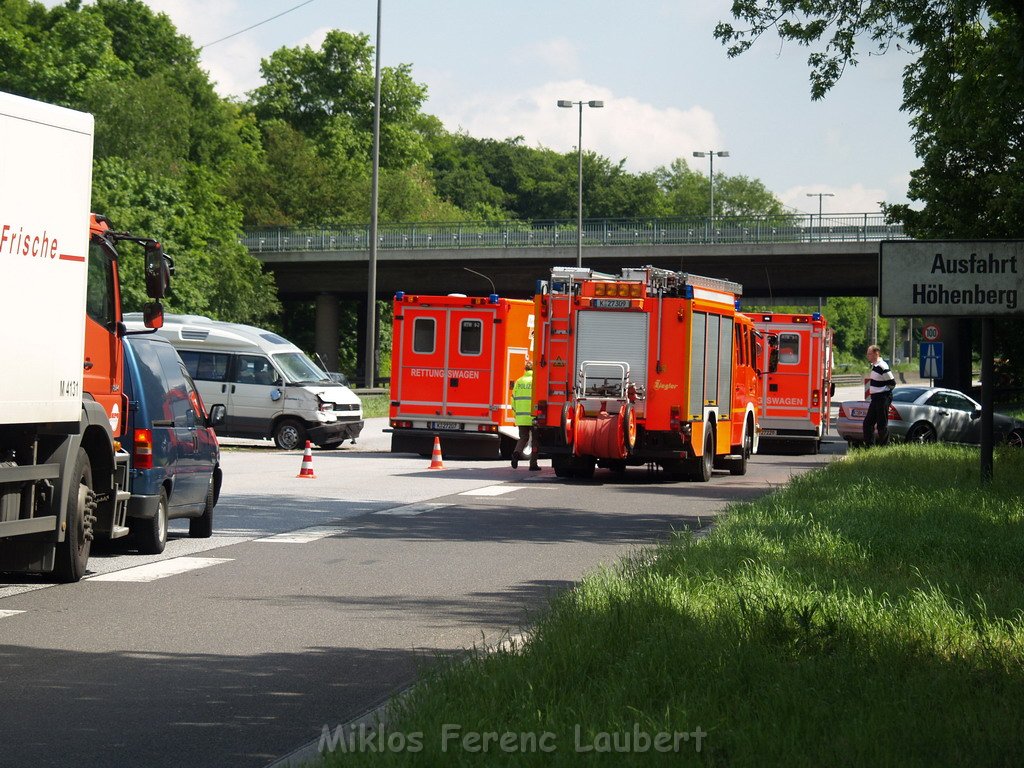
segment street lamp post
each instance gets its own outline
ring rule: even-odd
[[[375,385],[377,362],[376,327],[376,286],[378,223],[379,167],[381,78],[381,60],[380,56],[381,34],[382,0],[377,0],[373,127],[372,150],[371,198],[369,250],[368,259],[368,280],[367,297],[364,386],[372,389]]]
[[[558,100],[556,105],[561,108],[571,108],[578,105],[579,112],[578,159],[578,194],[577,239],[577,254],[576,267],[582,267],[582,219],[583,201],[582,152],[582,117],[584,104],[592,108],[600,108],[604,106],[603,101],[599,100],[582,101]]]
[[[709,240],[713,242],[714,236],[714,220],[715,216],[714,205],[714,181],[713,162],[715,156],[722,157],[729,157],[729,151],[722,151],[708,150],[707,152],[699,151],[694,151],[692,156],[701,158],[708,157],[710,162],[709,179],[710,195],[709,218]]]
[[[834,193],[822,193],[806,193],[806,196],[811,197],[818,197],[819,201],[819,240],[821,235],[820,231],[823,226],[822,213],[822,201],[824,196],[834,197]]]

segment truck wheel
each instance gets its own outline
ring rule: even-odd
[[[273,436],[276,446],[283,450],[293,450],[303,447],[306,437],[306,433],[305,429],[301,423],[294,419],[282,419],[275,428]]]
[[[212,536],[213,529],[214,499],[214,482],[212,476],[207,491],[205,506],[202,515],[196,518],[191,518],[189,522],[189,536],[192,538],[208,538]]]
[[[552,467],[556,476],[560,478],[569,478],[573,476],[572,465],[572,457],[567,455],[559,454],[551,456]]]
[[[85,575],[93,534],[93,525],[95,521],[96,495],[93,489],[91,465],[88,455],[83,448],[79,448],[75,462],[67,504],[65,540],[57,545],[54,574],[60,582],[69,583],[78,581]]]
[[[161,554],[164,550],[167,538],[168,520],[168,501],[165,489],[161,489],[157,508],[153,517],[148,519],[138,519],[133,521],[132,527],[138,549],[141,554]]]
[[[591,456],[580,456],[574,457],[573,464],[573,474],[576,478],[583,479],[590,479],[593,477],[596,465],[596,459]]]
[[[747,471],[748,458],[753,454],[753,430],[752,423],[748,420],[744,430],[743,441],[740,453],[740,458],[731,462],[729,468],[730,473],[735,476],[745,475]]]
[[[691,466],[691,476],[693,480],[700,482],[709,482],[713,473],[714,451],[714,436],[711,430],[706,430],[705,433],[703,456],[695,458]]]

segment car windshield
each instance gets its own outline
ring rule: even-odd
[[[905,387],[901,388],[896,388],[893,392],[892,398],[894,402],[914,402],[923,394],[928,390],[926,388],[918,387]]]
[[[295,352],[291,353],[282,353],[274,355],[274,359],[280,369],[284,373],[287,383],[294,384],[332,384],[331,380],[325,372],[315,365],[312,360],[303,353]]]

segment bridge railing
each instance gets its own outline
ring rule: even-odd
[[[902,225],[886,223],[882,213],[857,213],[853,214],[789,214],[777,216],[741,216],[631,219],[584,219],[582,233],[583,245],[589,247],[724,243],[773,243],[870,241],[905,238]],[[443,249],[577,246],[576,220],[382,224],[378,226],[378,249]],[[369,225],[315,228],[267,228],[246,230],[239,241],[253,252],[336,251],[369,250]]]

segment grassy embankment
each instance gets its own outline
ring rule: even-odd
[[[372,394],[368,395],[359,395],[362,404],[363,414],[363,418],[385,417],[389,415],[389,398],[387,394]]]
[[[999,451],[992,484],[980,485],[978,451],[957,446],[901,446],[856,453],[753,503],[738,505],[702,540],[681,532],[669,544],[637,552],[613,569],[592,573],[575,589],[558,596],[521,647],[472,654],[466,663],[437,662],[425,671],[423,681],[392,707],[383,744],[422,744],[422,751],[331,755],[330,765],[571,765],[593,761],[610,764],[994,766],[1016,764],[1024,750],[1024,452]],[[679,750],[659,752],[654,738],[668,733]],[[485,753],[473,733],[495,733]],[[626,745],[628,737],[635,751],[606,754],[598,750]]]

